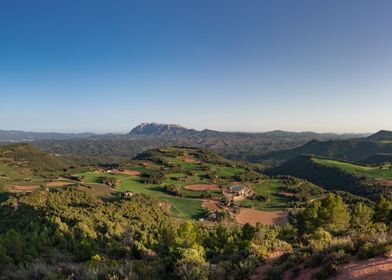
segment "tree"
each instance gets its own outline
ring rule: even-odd
[[[179,186],[171,185],[166,185],[164,188],[169,194],[174,195],[178,197],[181,197],[182,195],[181,188]]]
[[[100,182],[107,185],[112,188],[114,188],[117,184],[117,178],[113,176],[103,176],[101,177],[100,178]]]
[[[351,225],[354,229],[363,230],[369,227],[372,223],[373,210],[371,208],[360,202],[355,205],[352,212],[351,219]]]
[[[3,255],[4,253],[12,259],[14,263],[18,263],[22,261],[23,257],[24,248],[23,239],[21,235],[16,231],[14,229],[10,229],[2,236],[0,242],[0,246],[2,243],[3,249]]]
[[[339,232],[345,230],[349,226],[350,216],[347,207],[343,202],[342,197],[331,194],[325,198],[320,201],[316,201],[312,203],[309,207],[294,216],[299,233],[302,234],[306,232],[311,233],[315,231],[319,227],[323,228],[329,232],[334,233]]]
[[[165,175],[164,171],[155,171],[155,170],[150,173],[144,173],[142,179],[145,184],[161,184],[163,180],[165,177]]]
[[[248,223],[246,223],[242,228],[242,239],[245,240],[252,240],[254,237],[256,230],[253,226]]]
[[[378,222],[383,222],[389,224],[387,223],[391,222],[392,216],[391,218],[392,206],[392,201],[385,198],[386,197],[381,196],[381,197],[377,204],[376,203],[375,212],[375,220]]]
[[[321,206],[319,209],[318,217],[320,221],[321,226],[330,232],[337,232],[342,231],[347,229],[349,225],[350,215],[346,205],[343,202],[342,197],[334,195],[335,194],[331,194],[321,201]]]
[[[332,240],[332,235],[327,231],[326,231],[322,228],[317,228],[310,238],[309,243],[313,250],[320,251],[324,249],[325,247],[329,245]]]
[[[178,276],[182,279],[191,280],[208,279],[208,266],[206,265],[204,248],[201,246],[196,244],[189,248],[180,249],[180,257],[177,262],[176,271]]]
[[[176,241],[178,245],[185,248],[189,248],[196,244],[197,240],[197,230],[195,226],[191,221],[187,221],[180,226],[177,231],[177,237]]]
[[[12,259],[6,254],[6,250],[0,243],[0,267],[5,267],[9,265],[12,261]]]

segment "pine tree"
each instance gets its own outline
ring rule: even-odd
[[[373,211],[370,207],[367,206],[362,203],[357,203],[354,207],[352,212],[351,219],[351,225],[354,229],[363,230],[367,228],[371,225],[372,221]]]
[[[379,201],[376,205],[375,210],[375,220],[378,222],[390,223],[391,221],[392,205],[392,201],[387,199],[386,198],[382,196]]]

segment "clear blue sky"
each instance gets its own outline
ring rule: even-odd
[[[392,129],[392,1],[372,0],[307,0],[267,1],[193,0],[163,1],[85,0],[47,1],[35,0],[0,0],[0,128],[40,131],[63,131],[126,132],[140,122],[151,121],[179,124],[198,129],[208,128],[217,130],[260,131],[279,129],[295,131],[370,132],[380,129]]]

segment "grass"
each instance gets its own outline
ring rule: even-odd
[[[185,169],[186,170],[192,170],[196,169],[196,164],[192,163],[188,163],[182,160],[175,158],[166,157],[165,159],[169,161],[169,162],[173,164],[177,164],[181,166],[181,168]]]
[[[201,201],[199,200],[190,199],[182,198],[169,197],[165,197],[161,199],[164,200],[168,202],[172,205],[171,212],[174,216],[178,218],[189,219],[196,219],[204,216],[205,211],[204,210],[201,205]]]
[[[243,200],[239,202],[240,206],[250,206],[258,210],[282,210],[287,208],[288,199],[284,197],[278,195],[278,193],[285,190],[284,184],[278,179],[270,179],[272,180],[267,180],[261,183],[251,186],[254,191],[259,195],[266,195],[269,197],[269,201],[266,202],[248,199]]]
[[[18,172],[15,168],[11,167],[4,163],[0,162],[0,175],[5,176],[4,180],[8,180],[10,181],[17,180],[21,180],[27,176],[29,177],[29,174],[24,174],[20,172]]]
[[[153,185],[145,184],[142,182],[137,178],[129,178],[125,180],[124,180],[117,186],[116,190],[119,191],[131,191],[137,193],[141,193],[150,195],[159,196],[166,195],[165,191],[164,191],[163,187]]]
[[[124,174],[115,174],[103,172],[88,172],[86,173],[85,173],[74,175],[80,178],[84,183],[100,183],[100,177],[104,177],[107,176],[111,177],[115,177],[119,180],[125,179],[131,176]]]
[[[187,198],[183,197],[179,198],[171,196],[164,191],[163,187],[160,186],[144,184],[136,178],[131,178],[123,181],[121,183],[116,190],[119,191],[131,191],[137,193],[141,193],[151,195],[157,197],[161,200],[167,201],[172,205],[171,212],[175,217],[180,218],[189,219],[194,218],[198,218],[202,216],[204,212],[203,208],[201,206],[201,201],[199,200]]]
[[[28,172],[24,172],[23,169],[16,168],[8,165],[5,163],[0,161],[0,186],[15,185],[24,185],[28,186],[33,185],[41,185],[45,184],[45,179],[39,176],[36,176]]]
[[[243,173],[243,170],[238,168],[230,167],[217,167],[217,172],[218,176],[223,177],[228,177],[238,175]]]
[[[362,176],[375,179],[392,179],[392,169],[390,169],[391,165],[385,165],[380,167],[378,166],[369,166],[357,165],[357,164],[340,161],[327,159],[313,158],[312,160],[317,163],[325,166],[330,167],[338,168],[348,173],[353,174],[357,176]]]

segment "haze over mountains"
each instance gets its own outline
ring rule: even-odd
[[[130,135],[133,136],[167,136],[206,135],[236,135],[257,136],[259,135],[275,137],[286,137],[309,138],[322,140],[329,139],[345,139],[365,136],[367,134],[361,133],[351,133],[343,134],[327,133],[305,132],[293,132],[278,130],[263,132],[225,132],[206,129],[200,131],[193,129],[189,129],[176,124],[150,123],[142,123],[135,127],[127,134],[122,136]],[[13,130],[0,130],[0,142],[17,142],[43,140],[60,140],[75,139],[93,137],[98,137],[100,138],[104,136],[110,137],[115,136],[119,136],[122,134],[113,134],[109,133],[105,134],[99,134],[87,132],[79,133],[66,133],[44,132],[37,132]]]
[[[155,148],[165,145],[188,146],[202,147],[210,149],[232,159],[257,160],[262,156],[270,152],[295,148],[314,140],[322,141],[351,139],[365,136],[361,134],[344,134],[340,135],[329,133],[299,132],[274,131],[257,133],[237,132],[223,132],[205,129],[201,131],[190,129],[174,124],[142,123],[134,128],[128,133],[123,135],[117,134],[104,134],[100,135],[88,133],[74,134],[0,131],[0,142],[32,142],[37,147],[47,152],[58,154],[94,156],[132,157],[146,149]]]
[[[62,140],[80,138],[85,138],[90,137],[96,135],[93,133],[65,133],[43,132],[33,132],[13,130],[0,130],[0,142],[27,142],[41,140]]]

